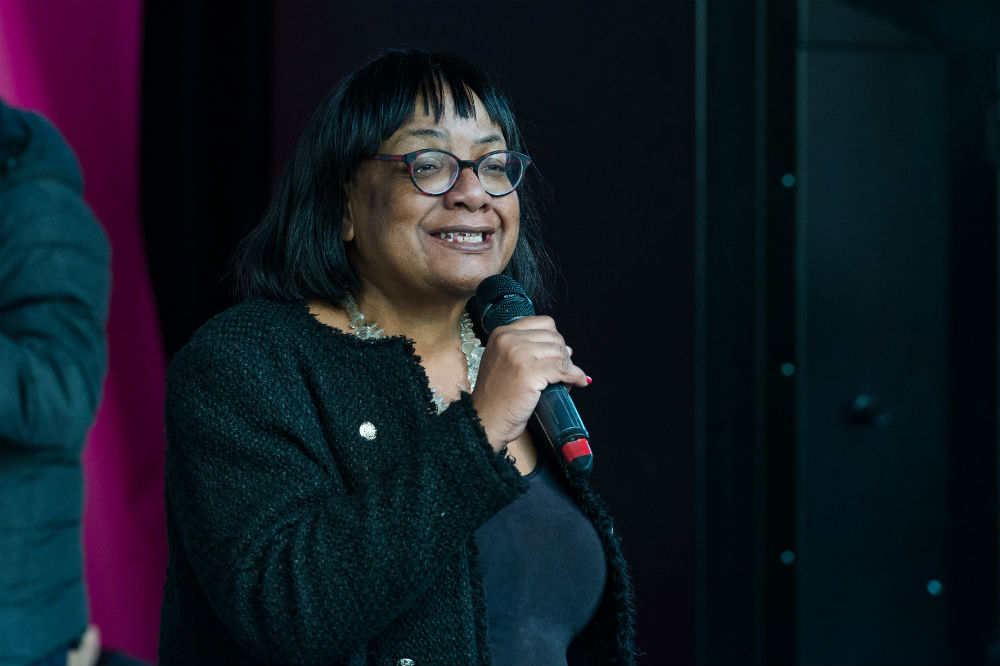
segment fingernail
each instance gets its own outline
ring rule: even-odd
[[[592,383],[593,381],[593,380],[590,376],[586,376],[586,380],[588,385]]]

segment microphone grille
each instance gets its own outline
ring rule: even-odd
[[[519,283],[511,277],[502,274],[488,277],[480,283],[470,308],[473,318],[478,322],[483,333],[488,337],[494,329],[526,316],[535,315],[533,304]]]

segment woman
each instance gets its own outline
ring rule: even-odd
[[[542,388],[557,381],[581,387],[590,383],[549,318],[531,316],[494,330],[483,350],[473,336],[464,306],[485,277],[504,271],[538,296],[545,256],[533,231],[529,204],[517,190],[530,163],[506,99],[481,71],[454,56],[417,51],[389,51],[350,76],[318,107],[280,181],[268,213],[240,250],[239,267],[247,300],[209,321],[174,359],[168,376],[166,493],[170,560],[163,608],[160,650],[162,663],[408,664],[634,662],[631,588],[610,519],[584,480],[568,478],[559,462],[525,428]]]

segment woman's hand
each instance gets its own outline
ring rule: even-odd
[[[563,383],[582,387],[588,384],[587,377],[583,370],[571,361],[572,352],[556,329],[554,321],[549,316],[531,316],[493,330],[483,353],[475,390],[472,395],[473,402],[492,447],[498,451],[521,435],[540,397],[541,391],[551,384]]]

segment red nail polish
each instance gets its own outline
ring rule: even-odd
[[[586,376],[586,380],[588,385],[592,383],[593,381],[593,380],[590,376]]]

